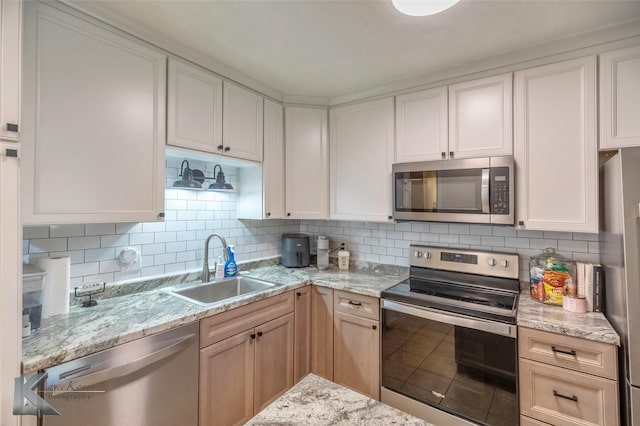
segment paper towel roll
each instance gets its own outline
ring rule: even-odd
[[[42,314],[42,318],[46,318],[55,315],[69,313],[69,304],[70,262],[70,257],[52,257],[50,258],[41,258],[37,260],[37,265],[48,274],[46,276]]]

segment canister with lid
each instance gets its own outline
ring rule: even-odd
[[[568,288],[570,294],[575,294],[575,264],[559,254],[557,254],[553,248],[546,248],[543,253],[531,257],[530,262],[530,294],[533,299],[547,304],[558,305],[562,305],[563,297]]]

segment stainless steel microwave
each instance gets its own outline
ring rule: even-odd
[[[393,186],[393,219],[401,221],[429,221],[514,225],[514,161],[512,156],[433,161],[409,163],[400,163],[392,165]]]

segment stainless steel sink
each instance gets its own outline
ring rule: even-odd
[[[277,284],[254,278],[241,276],[223,279],[205,283],[198,282],[179,285],[162,290],[172,295],[200,305],[208,305],[243,295],[258,292],[276,286]]]

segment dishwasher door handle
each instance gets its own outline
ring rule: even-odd
[[[117,365],[105,368],[95,372],[90,372],[84,375],[68,379],[63,379],[58,382],[56,387],[59,389],[77,389],[81,387],[86,387],[113,379],[119,378],[133,373],[143,368],[163,359],[178,353],[188,347],[196,336],[196,334],[189,334],[173,342],[154,351],[139,357],[131,361]],[[51,392],[54,394],[65,393],[65,390]],[[72,386],[59,386],[64,384],[68,384]]]

